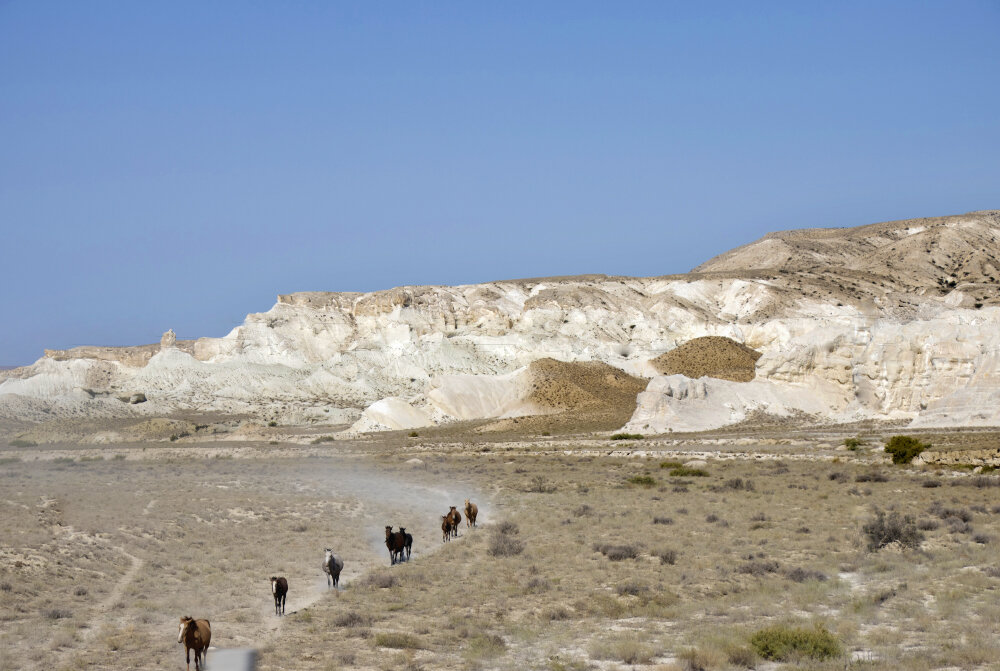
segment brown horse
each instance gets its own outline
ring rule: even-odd
[[[478,515],[478,507],[467,498],[465,501],[465,510],[467,525],[469,528],[476,527],[476,519]]]
[[[400,533],[402,533],[404,537],[405,560],[409,561],[411,555],[412,545],[412,535],[406,532],[405,528],[400,527]]]
[[[442,522],[443,542],[447,542],[451,539],[452,531],[452,521],[450,515],[443,515],[442,518]]]
[[[459,530],[462,519],[461,513],[457,509],[455,506],[451,506],[448,515],[451,521],[452,527],[452,535],[456,538],[459,534]]]
[[[392,566],[402,561],[402,556],[405,550],[406,542],[406,535],[401,532],[392,532],[392,526],[385,526],[386,536],[386,546],[390,554],[390,562]]]
[[[207,650],[210,644],[211,638],[210,622],[205,619],[194,620],[190,617],[180,617],[178,643],[184,643],[186,651],[186,662],[188,671],[190,671],[190,651],[194,649],[195,655],[196,671],[200,671],[206,660]]]

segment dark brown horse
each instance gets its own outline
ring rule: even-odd
[[[211,639],[210,621],[203,619],[195,620],[190,617],[180,617],[178,642],[185,644],[187,669],[190,671],[190,653],[193,649],[195,654],[196,671],[200,671],[205,663],[207,652]]]
[[[288,590],[288,584],[285,577],[277,577],[271,576],[270,581],[275,603],[275,611],[276,615],[280,615],[284,614],[286,597]]]
[[[478,508],[476,504],[471,502],[468,498],[465,501],[465,509],[467,526],[471,528],[476,526],[476,521],[478,514]]]
[[[451,506],[448,515],[451,521],[452,527],[452,535],[456,538],[459,534],[459,530],[462,519],[461,513],[457,509],[455,506]]]
[[[412,535],[406,532],[405,528],[400,527],[400,533],[404,535],[405,560],[409,561],[411,555],[412,543],[413,540]]]
[[[390,559],[391,565],[394,565],[402,560],[402,555],[405,549],[406,541],[404,533],[398,532],[393,532],[391,526],[385,526],[386,536],[386,546],[390,554]]]
[[[443,542],[447,542],[451,539],[452,533],[452,521],[450,515],[443,515],[442,518],[442,522]]]

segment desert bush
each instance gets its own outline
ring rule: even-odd
[[[783,661],[801,658],[826,659],[841,656],[842,649],[836,637],[823,627],[818,626],[811,629],[792,627],[785,625],[777,625],[759,630],[751,636],[750,642],[756,653],[765,659],[772,661]]]
[[[941,486],[941,483],[937,480],[928,479],[921,482],[921,486],[925,488],[936,488]]]
[[[877,470],[859,474],[855,478],[855,482],[861,483],[868,482],[877,482],[882,483],[887,482],[889,478],[885,474]]]
[[[809,580],[825,581],[829,578],[825,574],[819,571],[811,570],[797,567],[785,572],[785,577],[794,582],[799,583],[805,582]]]
[[[277,421],[272,420],[267,423],[268,428],[269,427],[277,427],[278,425]]]
[[[382,632],[375,635],[374,642],[376,646],[397,649],[420,649],[423,647],[418,638],[410,634],[399,632]]]
[[[74,595],[79,597],[86,596],[88,593],[87,587],[79,586],[74,589]],[[10,590],[5,590],[8,591]]]
[[[846,438],[843,443],[846,448],[851,451],[857,451],[864,443],[860,439],[856,438]]]
[[[919,531],[912,516],[905,516],[895,511],[888,514],[880,510],[876,510],[876,517],[863,525],[862,531],[868,540],[867,547],[869,551],[875,551],[895,542],[906,548],[917,548],[924,539],[923,534]]]
[[[643,434],[620,433],[616,433],[611,436],[611,440],[640,440],[644,438]]]
[[[884,448],[885,452],[890,454],[894,464],[909,464],[918,455],[931,446],[909,436],[893,436],[886,443]]]
[[[648,475],[636,475],[628,478],[628,483],[633,485],[645,487],[651,487],[656,485],[657,483],[656,479]]]
[[[498,635],[481,633],[471,638],[468,643],[468,647],[466,651],[467,656],[476,659],[488,659],[498,657],[506,652],[507,646],[503,638]]]
[[[967,522],[965,522],[958,518],[950,517],[945,520],[948,526],[949,533],[971,533],[972,529],[971,525]]]
[[[67,619],[72,618],[72,612],[65,609],[53,608],[45,611],[44,614],[47,619]]]
[[[335,437],[327,435],[328,436],[320,436],[311,441],[311,444],[320,444],[325,442],[336,441]]]
[[[572,511],[573,515],[577,517],[589,516],[593,514],[593,508],[585,503],[577,508]]]
[[[704,477],[708,476],[708,472],[706,470],[698,468],[691,468],[680,466],[672,469],[668,474],[672,477]]]
[[[995,505],[991,508],[991,512],[994,514],[1000,514],[1000,504],[996,505]]]
[[[419,433],[416,431],[411,431],[410,433],[409,431],[408,437],[414,438],[419,437]]]
[[[979,544],[989,544],[992,540],[990,536],[986,534],[975,534],[972,538],[973,541]]]
[[[375,571],[365,575],[357,581],[358,585],[364,587],[373,587],[382,589],[386,589],[394,587],[399,584],[395,575],[384,571]]]
[[[772,573],[777,573],[780,569],[780,564],[772,560],[752,560],[742,565],[736,569],[736,573],[752,575],[757,577]]]
[[[662,469],[673,469],[682,467],[682,463],[678,461],[664,461],[659,463],[659,467]]]
[[[653,520],[653,524],[670,525],[674,523],[674,521],[671,517],[654,516]]]
[[[640,555],[639,550],[636,546],[630,545],[602,544],[594,544],[594,550],[599,552],[612,561],[621,561],[627,559],[635,559]]]
[[[846,472],[836,471],[831,473],[827,476],[829,480],[843,483],[849,481],[850,477]]]
[[[14,447],[32,447],[37,446],[36,442],[30,440],[17,438],[8,442],[9,446]]]
[[[525,491],[532,493],[553,493],[556,489],[555,485],[549,483],[543,475],[537,475],[533,477]]]
[[[371,618],[360,614],[352,610],[340,614],[334,618],[333,622],[334,626],[341,627],[351,627],[368,626],[371,622]]]
[[[728,489],[736,491],[754,491],[755,487],[752,481],[737,477],[724,482],[720,489]]]
[[[542,614],[543,618],[550,621],[555,621],[566,620],[570,618],[570,613],[564,606],[556,606],[545,610]]]
[[[661,549],[654,554],[660,559],[662,564],[675,565],[678,555],[676,550],[667,548],[669,549]]]
[[[995,487],[1000,487],[1000,478],[988,476],[976,476],[968,479],[967,485],[981,489]]]
[[[616,586],[616,591],[619,596],[638,596],[649,591],[649,587],[642,583],[635,581],[627,581]]]
[[[922,519],[917,522],[917,528],[922,531],[929,531],[937,529],[940,525],[938,521],[930,519]]]
[[[620,661],[630,665],[649,664],[657,653],[654,649],[642,642],[634,635],[628,635],[613,641],[607,641],[597,642],[591,645],[589,652],[592,659]]]
[[[967,523],[972,521],[973,517],[972,512],[968,509],[944,507],[939,503],[935,503],[927,510],[941,519],[946,521],[950,518],[955,519]]]
[[[1000,567],[986,567],[982,569],[985,574],[990,577],[996,578],[1000,578]]]
[[[705,521],[708,523],[715,523],[719,521],[720,519],[717,514],[711,513],[706,516]]]
[[[752,669],[756,668],[759,662],[759,658],[756,652],[750,647],[729,644],[723,647],[723,651],[730,665],[740,668],[748,669]]]
[[[520,555],[524,549],[524,543],[518,538],[519,530],[518,526],[514,523],[507,521],[502,521],[492,529],[489,544],[487,551],[489,555],[497,557],[506,557]]]

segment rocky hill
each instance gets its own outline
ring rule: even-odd
[[[225,337],[176,342],[169,332],[160,344],[126,348],[91,347],[49,352],[31,366],[0,372],[0,421],[24,423],[63,417],[144,417],[183,411],[250,413],[264,421],[353,424],[355,431],[410,428],[457,420],[553,415],[574,411],[572,399],[610,399],[606,418],[628,418],[627,429],[648,433],[715,428],[763,413],[837,422],[871,419],[909,420],[919,425],[1000,425],[1000,211],[844,228],[778,232],[714,258],[685,275],[648,278],[593,276],[516,280],[455,287],[403,287],[365,294],[314,292],[283,295],[269,311],[251,315]],[[638,391],[636,407],[621,409],[621,397]],[[730,339],[702,341],[677,351],[678,346],[707,336]]]

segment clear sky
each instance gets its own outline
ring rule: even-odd
[[[647,276],[684,272],[714,255],[778,229],[836,226],[1000,208],[1000,7],[994,1],[888,2],[357,2],[0,2],[0,365],[31,363],[48,347],[155,342],[170,327],[182,338],[224,335],[249,313],[268,310],[279,292],[373,290],[408,284],[461,284],[522,277],[599,273]]]

